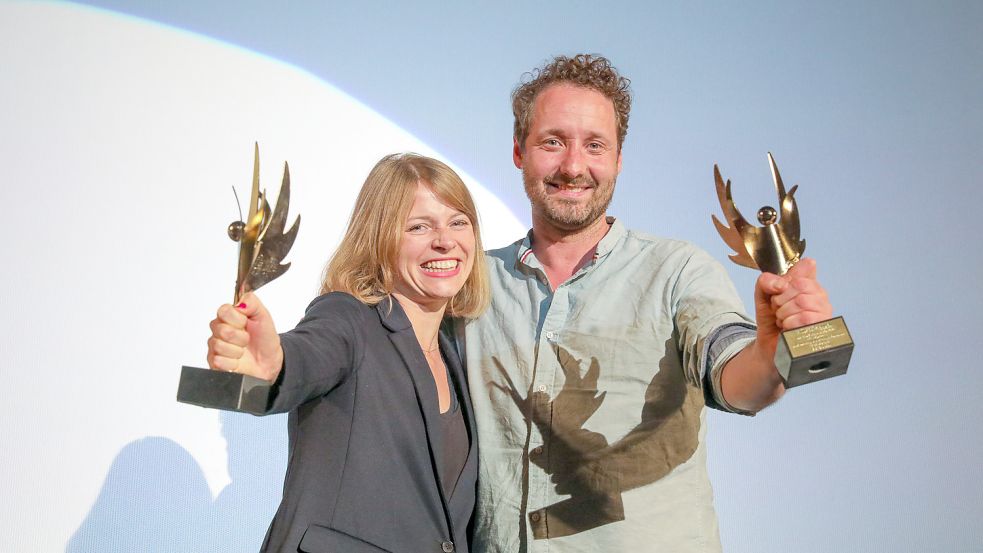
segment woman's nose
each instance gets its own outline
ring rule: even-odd
[[[442,228],[435,231],[434,239],[432,244],[435,249],[446,250],[452,249],[456,243],[449,228]]]

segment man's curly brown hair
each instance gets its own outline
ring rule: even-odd
[[[524,148],[529,131],[535,101],[540,92],[553,84],[564,83],[595,90],[612,101],[617,119],[618,145],[619,152],[626,136],[631,103],[630,80],[622,76],[618,72],[605,57],[595,54],[578,54],[572,57],[558,56],[544,66],[523,75],[523,81],[512,91],[512,102],[514,118],[514,136],[520,147]]]

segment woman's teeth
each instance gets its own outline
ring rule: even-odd
[[[421,265],[422,268],[426,270],[436,271],[447,270],[451,270],[457,267],[459,261],[453,260],[441,260],[437,261],[433,261],[427,262]]]

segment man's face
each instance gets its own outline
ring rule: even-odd
[[[513,154],[515,165],[522,170],[525,189],[532,205],[533,219],[564,232],[575,231],[589,226],[605,214],[612,197],[617,176],[621,169],[621,156],[617,141],[617,123],[613,103],[597,91],[567,84],[554,84],[542,91],[535,101],[530,128],[524,145],[515,143]]]

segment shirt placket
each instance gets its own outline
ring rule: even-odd
[[[554,293],[538,336],[538,353],[531,391],[532,397],[531,405],[534,424],[531,425],[531,435],[527,451],[530,497],[527,517],[530,551],[540,553],[549,552],[549,505],[559,501],[551,480],[550,442],[553,432],[551,403],[557,390],[562,388],[562,371],[554,348],[561,343],[570,308],[568,282],[560,285]]]

